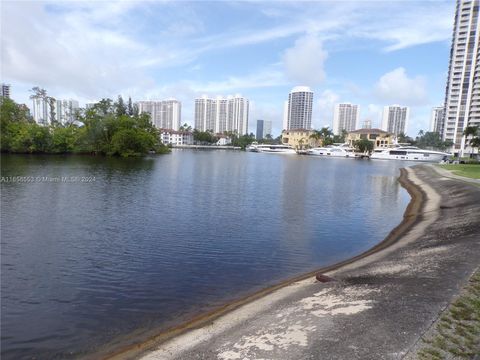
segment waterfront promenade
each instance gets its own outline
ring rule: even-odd
[[[323,272],[337,281],[325,283],[318,282],[313,275],[293,281],[285,286],[259,294],[256,299],[240,304],[231,304],[221,313],[207,317],[169,334],[164,334],[144,344],[117,355],[115,358],[166,359],[220,359],[224,360],[247,359],[400,359],[419,346],[421,337],[432,325],[440,314],[459,292],[479,265],[480,253],[479,217],[480,201],[480,189],[477,185],[442,176],[430,166],[421,165],[403,171],[401,180],[413,197],[403,221],[386,240],[363,257],[344,264],[336,269]]]

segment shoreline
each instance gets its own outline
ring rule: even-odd
[[[247,307],[258,301],[272,296],[276,293],[296,284],[311,283],[312,281],[318,283],[315,279],[316,274],[326,274],[333,275],[336,271],[346,269],[350,266],[361,266],[364,259],[368,259],[373,255],[391,248],[401,240],[404,235],[420,221],[420,216],[427,204],[427,194],[424,189],[409,178],[413,173],[411,168],[401,168],[398,181],[409,194],[411,198],[405,210],[402,221],[379,243],[363,253],[347,259],[289,279],[241,298],[208,312],[197,316],[188,321],[154,335],[141,342],[126,346],[113,352],[107,353],[101,358],[108,360],[115,360],[136,359],[149,354],[156,349],[183,336],[187,336],[192,331],[198,331],[222,318],[230,315],[243,307]]]

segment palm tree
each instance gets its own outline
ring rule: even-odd
[[[328,128],[330,127],[323,127],[320,131],[321,135],[322,133],[323,146],[325,146],[333,144],[333,132]]]
[[[322,139],[322,134],[321,132],[317,130],[313,130],[313,132],[309,137],[309,138],[314,140],[315,144],[315,146],[318,146],[318,141]]]
[[[299,149],[301,150],[303,148],[304,140],[303,138],[299,140]]]
[[[471,147],[473,151],[474,148],[480,148],[480,130],[479,126],[467,126],[464,131],[463,134],[464,135],[466,139],[470,137],[468,143]]]
[[[191,126],[186,123],[185,123],[179,127],[179,131],[191,132],[192,128]]]

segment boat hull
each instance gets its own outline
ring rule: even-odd
[[[286,150],[282,150],[270,149],[271,150],[265,149],[257,150],[257,152],[261,153],[276,154],[285,154],[289,155],[293,154],[297,154],[298,153],[294,150],[290,149]]]
[[[384,160],[394,160],[407,161],[430,162],[439,162],[443,160],[449,154],[429,154],[426,156],[423,154],[415,154],[397,155],[393,155],[378,153],[380,154],[372,154],[369,159]]]

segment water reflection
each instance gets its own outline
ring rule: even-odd
[[[2,359],[39,358],[74,358],[86,353],[94,353],[109,343],[123,341],[132,333],[143,336],[186,319],[195,314],[287,278],[361,252],[382,239],[401,219],[409,197],[396,183],[398,163],[272,155],[237,152],[175,151],[171,155],[136,159],[115,159],[77,156],[2,156],[2,176],[95,176],[94,183],[70,182],[1,183],[1,214]]]

